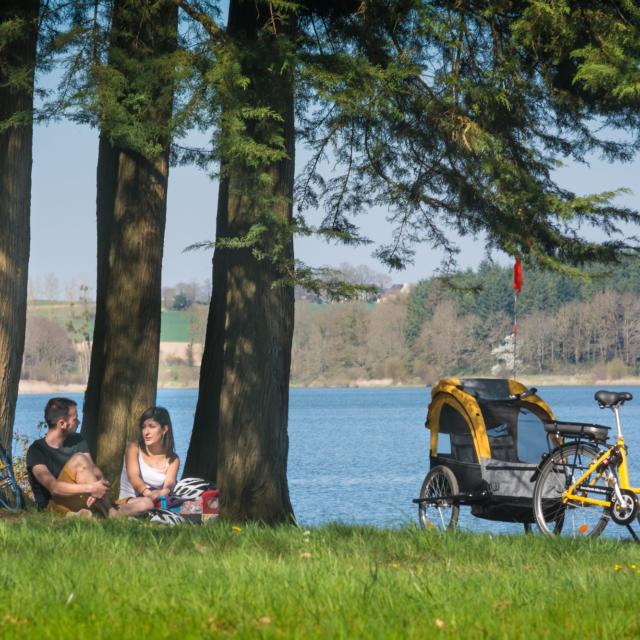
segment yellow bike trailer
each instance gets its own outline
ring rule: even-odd
[[[457,525],[460,505],[470,506],[472,515],[489,520],[522,523],[527,529],[535,521],[532,500],[535,475],[542,459],[562,441],[557,426],[570,423],[558,423],[551,409],[534,388],[529,389],[518,381],[510,379],[465,378],[445,378],[432,388],[426,423],[429,433],[430,470],[423,483],[419,498],[413,501],[419,505],[419,518],[422,526],[452,529]],[[578,429],[595,427],[597,425],[572,425]]]

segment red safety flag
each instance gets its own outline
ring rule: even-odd
[[[513,287],[514,291],[518,294],[521,292],[523,284],[522,267],[520,259],[516,258],[514,266],[514,274]]]

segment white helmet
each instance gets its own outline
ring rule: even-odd
[[[184,524],[188,521],[180,515],[166,509],[155,508],[157,509],[152,509],[147,512],[147,516],[150,521],[165,524],[175,525],[178,524]]]
[[[205,491],[213,487],[212,483],[206,480],[199,478],[183,478],[174,487],[171,495],[184,500],[191,500],[199,498]]]

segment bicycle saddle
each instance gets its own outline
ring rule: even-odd
[[[623,405],[625,401],[631,401],[633,398],[632,394],[628,392],[617,392],[602,390],[596,392],[594,398],[598,403],[600,408],[610,408]]]

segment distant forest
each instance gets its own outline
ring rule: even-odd
[[[403,290],[389,286],[391,278],[362,267],[340,266],[335,273],[355,284],[372,284],[380,289],[380,294],[363,296],[367,301],[312,302],[302,294],[296,303],[292,372],[292,384],[339,386],[382,380],[394,384],[429,384],[446,375],[510,375],[513,368],[513,345],[512,341],[514,300],[511,268],[484,262],[478,268],[446,277],[432,277]],[[582,279],[524,267],[524,287],[518,299],[517,371],[521,374],[564,374],[603,379],[638,375],[640,371],[640,263],[630,258],[612,272],[595,272]],[[94,303],[82,295],[73,303],[31,303],[22,375],[24,379],[86,383],[94,309]],[[188,342],[181,354],[173,352],[161,356],[160,385],[196,386],[210,288],[210,284],[182,283],[163,289],[162,340]]]
[[[411,382],[431,383],[444,375],[508,375],[513,369],[513,323],[514,299],[511,268],[484,262],[478,268],[447,277],[435,277],[421,281],[409,291],[385,296],[378,303],[348,302],[320,305],[300,301],[296,307],[296,330],[294,335],[292,383],[329,385],[352,384],[356,381],[386,378],[396,383]],[[570,374],[612,379],[639,374],[640,364],[640,265],[636,259],[629,258],[616,268],[608,271],[592,269],[584,279],[525,267],[523,289],[518,299],[517,371],[531,374]]]

